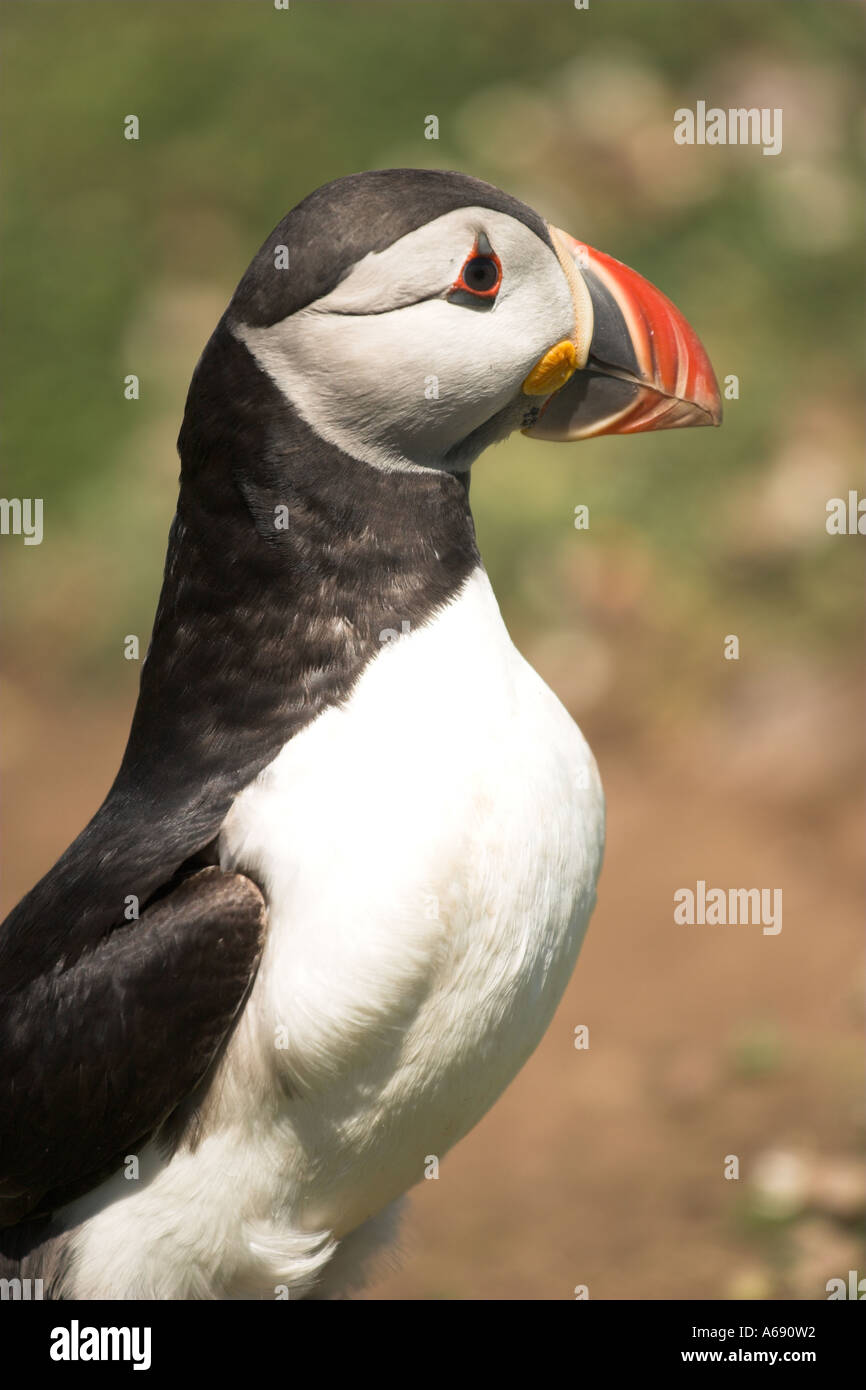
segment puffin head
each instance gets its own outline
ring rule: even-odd
[[[225,324],[313,430],[348,455],[381,469],[437,469],[462,474],[487,445],[519,429],[533,438],[564,441],[600,435],[720,423],[721,401],[713,370],[698,337],[668,298],[634,271],[552,226],[524,204],[486,183],[458,173],[395,169],[352,175],[318,189],[284,218],[253,259],[228,308]]]

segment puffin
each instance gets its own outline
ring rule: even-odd
[[[45,1299],[326,1299],[350,1296],[395,1237],[404,1195],[481,1119],[539,1044],[570,978],[595,901],[604,843],[604,799],[595,760],[575,721],[511,643],[479,554],[469,502],[470,468],[486,448],[519,429],[532,440],[562,441],[720,423],[719,387],[699,338],[670,300],[633,270],[560,230],[518,199],[465,173],[389,168],[342,177],[315,190],[283,218],[252,260],[194,368],[178,442],[181,472],[161,591],[126,749],[113,785],[88,825],[0,927],[0,1277],[40,1280]]]

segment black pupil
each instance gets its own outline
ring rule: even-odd
[[[494,287],[498,278],[498,268],[496,263],[492,258],[480,255],[472,258],[466,263],[463,273],[464,282],[472,290],[478,292],[488,291]]]

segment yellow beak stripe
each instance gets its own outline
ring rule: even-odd
[[[522,387],[523,393],[532,396],[541,396],[551,394],[556,391],[570,379],[577,367],[577,353],[572,340],[564,339],[549,349],[533,368],[524,381]]]

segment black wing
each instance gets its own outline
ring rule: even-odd
[[[117,1167],[134,1146],[157,1129],[206,1072],[241,1005],[253,975],[262,943],[266,914],[262,894],[248,878],[209,867],[192,874],[135,920],[118,929],[64,970],[59,964],[7,998],[1,1025],[3,1061],[0,1112],[0,1224],[7,1225],[87,1189]]]

